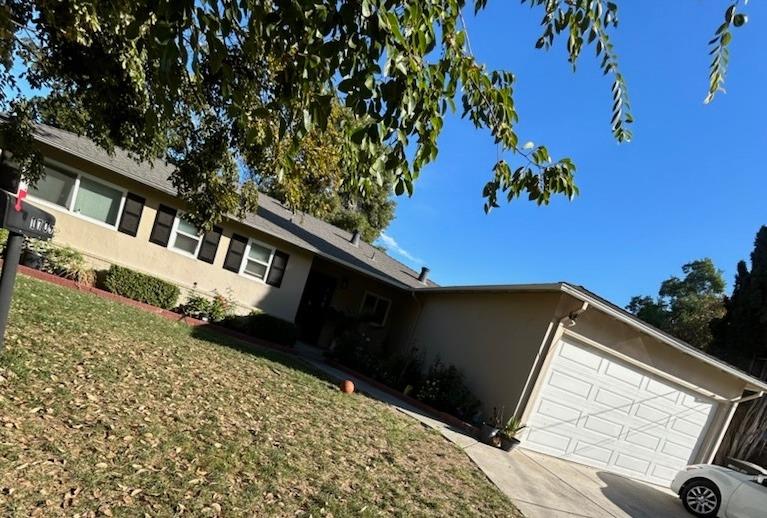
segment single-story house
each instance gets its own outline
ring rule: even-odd
[[[495,408],[528,424],[521,436],[522,447],[651,482],[666,484],[685,464],[712,461],[739,403],[767,392],[767,384],[651,326],[582,287],[567,283],[496,286],[439,286],[427,278],[428,270],[414,271],[355,235],[307,215],[294,213],[274,199],[261,195],[259,210],[242,220],[228,219],[203,236],[183,218],[184,209],[168,180],[168,165],[137,163],[119,149],[111,156],[89,140],[55,128],[39,126],[36,138],[46,158],[47,175],[28,198],[57,215],[55,241],[78,249],[97,267],[118,264],[174,282],[187,292],[231,294],[243,312],[258,309],[298,324],[302,341],[327,347],[333,336],[333,322],[327,318],[330,309],[369,316],[373,342],[391,352],[417,351],[428,365],[436,359],[457,366],[488,414]]]

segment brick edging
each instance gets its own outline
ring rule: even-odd
[[[427,413],[448,424],[471,434],[475,436],[479,436],[479,429],[476,427],[450,414],[440,411],[421,401],[409,396],[378,381],[343,365],[332,359],[326,359],[326,363],[335,368],[361,380],[368,384],[401,400]]]
[[[102,289],[76,282],[76,281],[31,268],[23,265],[18,265],[18,272],[26,276],[75,290],[92,294],[101,298],[124,304],[159,316],[172,321],[180,322],[192,327],[198,327],[203,326],[216,332],[245,342],[255,346],[267,348],[289,353],[293,352],[292,347],[286,346],[255,338],[249,335],[212,323],[184,315],[125,297]]]

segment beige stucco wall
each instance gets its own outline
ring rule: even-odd
[[[540,293],[511,294],[505,293],[432,293],[417,294],[421,308],[411,337],[402,344],[403,350],[417,349],[416,354],[422,355],[427,368],[438,358],[442,363],[455,365],[463,372],[467,385],[483,404],[484,411],[489,415],[494,407],[502,409],[507,417],[513,413],[527,381],[531,366],[542,343],[559,298],[558,294]]]
[[[44,207],[57,217],[54,243],[68,245],[82,252],[96,268],[105,268],[109,264],[116,264],[158,277],[178,285],[186,292],[194,291],[206,295],[212,295],[215,290],[225,295],[231,295],[238,303],[238,312],[245,313],[253,308],[293,322],[312,260],[312,254],[236,222],[226,222],[221,225],[224,231],[218,247],[214,263],[210,264],[149,242],[149,238],[159,203],[180,209],[178,200],[165,194],[54,149],[45,149],[46,156],[146,198],[146,202],[137,235],[133,237],[79,217],[63,209],[48,205]],[[233,232],[253,238],[291,254],[281,287],[275,288],[255,279],[247,278],[224,269],[223,262]]]

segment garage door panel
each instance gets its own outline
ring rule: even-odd
[[[654,434],[638,430],[630,430],[626,433],[625,441],[629,443],[646,449],[653,452],[657,451],[662,441],[662,438]]]
[[[614,465],[629,471],[639,476],[646,475],[651,463],[645,459],[623,453],[618,453],[615,460]]]
[[[548,450],[543,452],[549,453],[562,454],[566,454],[571,441],[570,436],[560,434],[544,429],[537,429],[529,431],[528,435],[528,440],[532,441],[538,446]]]
[[[639,388],[643,380],[643,377],[641,373],[625,367],[617,363],[610,362],[605,370],[605,375],[620,384],[630,385],[632,387]]]
[[[698,397],[662,380],[652,377],[649,373],[590,347],[563,341],[543,379],[541,389],[528,420],[528,427],[522,439],[524,447],[656,483],[667,483],[688,461],[694,452],[714,406],[711,401]]]
[[[558,403],[545,399],[541,399],[537,410],[540,415],[553,418],[558,422],[567,422],[576,423],[581,416],[581,411],[565,404]]]
[[[672,420],[671,429],[680,434],[685,435],[691,438],[696,441],[700,431],[700,424],[684,419],[680,418],[676,418]]]
[[[582,441],[578,441],[575,446],[572,453],[572,458],[580,458],[590,464],[596,463],[597,465],[607,466],[612,458],[613,452],[611,449],[596,445],[586,443]]]
[[[572,376],[559,371],[553,371],[549,380],[549,385],[562,390],[579,396],[583,398],[587,398],[593,386],[592,384],[584,381]]]
[[[601,417],[591,415],[586,417],[583,424],[583,428],[592,432],[598,433],[604,437],[617,440],[620,436],[623,430],[623,425]]]
[[[671,417],[670,413],[658,410],[645,403],[640,403],[635,409],[633,415],[641,421],[643,426],[665,426],[669,421]]]
[[[604,387],[601,387],[597,389],[593,400],[604,408],[619,412],[628,415],[630,412],[634,403],[634,400],[628,397],[623,396],[614,391],[608,389]]]
[[[572,361],[581,365],[592,371],[597,372],[599,371],[603,361],[603,359],[597,356],[593,355],[581,348],[564,342],[558,354],[562,357]]]

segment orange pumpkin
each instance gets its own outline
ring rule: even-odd
[[[354,392],[354,387],[355,389],[353,382],[350,380],[345,380],[340,384],[340,388],[343,393],[345,393],[349,394]]]

